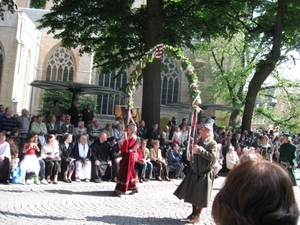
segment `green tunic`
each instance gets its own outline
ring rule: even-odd
[[[180,199],[184,199],[185,202],[189,202],[193,205],[200,207],[206,207],[210,201],[213,186],[214,176],[213,170],[210,170],[214,164],[216,160],[217,152],[217,144],[214,139],[210,139],[207,143],[199,142],[198,145],[203,147],[206,150],[199,151],[197,155],[194,155],[194,160],[191,164],[191,168],[188,173],[184,179],[175,191],[174,194],[176,196]],[[198,181],[196,176],[197,166],[198,168]]]
[[[291,168],[287,168],[288,172],[290,175],[294,186],[297,186],[297,182],[295,172],[296,158],[296,146],[290,143],[283,143],[280,147],[279,151],[280,153],[279,159],[279,163],[286,165],[286,163],[288,163],[293,167]]]

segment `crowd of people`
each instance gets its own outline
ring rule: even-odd
[[[100,184],[103,180],[116,182],[114,193],[118,196],[123,195],[130,189],[132,194],[138,193],[137,182],[142,183],[150,180],[167,181],[171,179],[183,179],[174,193],[178,198],[192,204],[192,212],[186,219],[191,223],[199,222],[202,209],[207,206],[210,200],[214,179],[218,177],[219,171],[223,169],[228,178],[223,189],[219,192],[213,205],[213,217],[217,224],[227,224],[223,211],[233,209],[232,224],[243,224],[246,220],[253,221],[248,224],[256,224],[264,216],[255,211],[257,207],[246,206],[252,199],[259,198],[257,194],[261,191],[262,185],[255,186],[247,185],[249,180],[247,176],[255,176],[259,179],[264,179],[263,183],[268,184],[265,174],[274,174],[270,177],[280,184],[274,190],[281,194],[288,190],[289,197],[281,202],[287,201],[282,208],[278,199],[274,204],[274,215],[269,211],[264,212],[268,221],[282,221],[286,219],[293,222],[299,213],[291,187],[297,185],[295,170],[297,164],[300,140],[288,133],[279,133],[271,130],[256,134],[245,130],[240,133],[231,128],[221,127],[216,126],[214,119],[208,118],[202,123],[198,125],[195,137],[190,137],[191,127],[187,119],[183,118],[179,125],[174,116],[160,133],[156,123],[147,130],[145,121],[141,120],[138,124],[132,123],[125,127],[121,118],[117,118],[115,123],[107,123],[103,128],[99,120],[94,117],[91,105],[87,105],[86,109],[81,112],[78,111],[79,102],[74,101],[72,106],[65,115],[59,105],[59,101],[55,101],[50,116],[45,119],[42,115],[33,116],[29,119],[28,110],[23,109],[21,116],[13,116],[12,108],[0,105],[0,182],[7,184],[13,183],[28,184],[57,184],[60,176],[62,182],[68,183],[93,181]],[[245,201],[242,206],[230,205],[228,197],[232,195]],[[257,216],[243,217],[240,222],[237,215],[246,214],[250,207]],[[252,193],[251,189],[258,191],[254,196],[245,193]],[[273,201],[270,197],[270,204],[273,205]],[[270,196],[275,192],[269,191]]]
[[[55,100],[54,106],[50,111],[51,115],[46,118],[42,115],[30,116],[27,109],[23,109],[20,115],[13,115],[12,108],[0,105],[0,134],[1,138],[0,159],[0,179],[1,183],[42,184],[57,184],[60,180],[67,183],[87,181],[93,181],[99,183],[104,180],[118,182],[118,175],[125,160],[122,148],[128,131],[124,126],[124,121],[118,117],[114,123],[108,123],[102,127],[99,120],[95,118],[91,105],[87,105],[86,109],[81,112],[78,111],[79,102],[75,101],[66,114],[59,105],[59,101]],[[134,158],[134,179],[140,183],[146,182],[151,180],[170,181],[170,178],[181,179],[185,177],[183,170],[186,165],[182,155],[182,150],[187,138],[187,119],[181,126],[184,132],[175,124],[173,139],[170,135],[170,129],[167,125],[163,132],[159,133],[157,124],[153,125],[151,129],[147,130],[142,119],[135,130],[139,147],[133,152]]]

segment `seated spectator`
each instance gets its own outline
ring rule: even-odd
[[[122,139],[124,139],[124,131],[122,123],[117,123],[115,127],[113,129],[113,135],[116,139],[116,141],[118,141]]]
[[[215,163],[212,168],[213,168],[215,177],[216,178],[220,177],[218,175],[219,172],[222,168],[224,158],[223,157],[222,150],[222,146],[219,142],[217,145],[217,155],[216,159],[217,159]]]
[[[107,136],[107,138],[109,138],[114,135],[113,134],[112,124],[110,123],[106,123],[105,128],[104,127],[103,131]]]
[[[60,144],[60,149],[61,167],[61,171],[64,175],[64,182],[68,183],[72,183],[72,175],[75,168],[75,164],[74,162],[75,158],[74,157],[73,152],[72,135],[67,133],[63,136],[63,143]]]
[[[49,184],[51,183],[51,177],[53,174],[53,184],[57,184],[58,182],[57,178],[58,178],[59,167],[61,159],[60,160],[59,153],[59,146],[57,141],[55,137],[55,135],[51,134],[47,136],[46,141],[42,146],[41,155],[45,162],[46,179]]]
[[[48,183],[45,178],[46,178],[45,175],[45,167],[46,167],[44,159],[41,156],[41,151],[40,151],[36,153],[39,163],[40,167],[39,176],[40,176],[40,180],[41,184],[48,185]],[[41,150],[41,147],[38,139],[38,135],[35,135],[34,142]]]
[[[91,142],[93,142],[98,139],[99,134],[103,131],[103,130],[100,125],[100,121],[95,119],[96,120],[93,120],[91,129],[88,131],[89,137]]]
[[[112,179],[112,166],[111,157],[110,146],[108,142],[107,141],[107,137],[106,133],[102,132],[98,135],[98,140],[94,141],[95,142],[91,145],[92,151],[92,177],[95,182],[98,183],[102,182],[102,179],[105,178],[108,180]]]
[[[160,147],[159,142],[158,140],[152,140],[153,148],[150,149],[151,162],[155,168],[156,166],[157,168],[157,180],[162,181],[161,174],[162,169],[163,169],[165,177],[165,180],[170,181],[169,177],[168,176],[167,164],[163,158],[161,153],[161,149],[158,147]]]
[[[18,147],[18,149],[22,147],[21,144],[21,140],[19,136],[19,133],[18,128],[13,128],[11,131],[11,136],[8,138],[12,140],[14,144]]]
[[[120,162],[122,158],[120,153],[120,149],[124,141],[123,139],[119,139],[116,144],[111,145],[111,156],[113,167],[113,179],[116,183],[117,181],[117,177],[119,170],[120,166]]]
[[[189,133],[188,129],[191,129],[187,126],[183,126],[181,130],[181,132],[180,139],[181,137],[180,144],[183,145],[188,139],[188,133]]]
[[[144,120],[140,120],[139,125],[137,131],[137,136],[141,138],[146,139],[148,135],[147,129],[145,125],[145,121]]]
[[[181,161],[182,156],[179,152],[179,147],[178,143],[174,142],[172,145],[172,147],[169,151],[167,155],[168,155],[168,165],[174,167],[176,169],[175,174],[175,178],[178,179],[182,178],[182,174],[181,176],[184,167],[183,163]]]
[[[158,129],[158,124],[154,124],[149,130],[147,134],[149,139],[155,140],[159,140],[160,138],[159,132]]]
[[[21,168],[23,172],[22,177],[23,183],[21,184],[25,184],[25,181],[26,173],[34,173],[36,177],[36,184],[40,184],[39,177],[38,178],[40,167],[40,165],[38,159],[35,153],[41,151],[36,143],[36,135],[34,132],[30,131],[29,132],[26,139],[24,144],[23,151],[22,151],[25,155],[23,159],[20,163],[20,168]],[[28,180],[27,179],[26,184],[30,184],[32,182]]]
[[[172,136],[171,142],[174,143],[175,141],[181,145],[181,131],[178,125],[175,125],[173,129],[174,129],[173,138]]]
[[[59,129],[58,132],[58,134],[62,134],[61,127],[65,122],[66,115],[65,114],[61,114],[59,117],[59,121],[58,119],[56,123],[59,125],[57,125]]]
[[[7,138],[10,137],[11,133],[11,131],[13,128],[17,128],[17,122],[15,118],[13,117],[12,116],[13,112],[11,108],[9,107],[8,106],[5,110],[5,114],[4,116],[0,118],[0,132],[5,133]]]
[[[87,137],[86,135],[82,135],[79,140],[79,142],[75,144],[73,151],[75,160],[75,169],[76,167],[75,174],[75,181],[77,182],[81,182],[81,180],[86,180],[84,181],[89,182],[91,178],[91,156],[92,158],[91,152],[91,148],[88,146],[87,141]]]
[[[1,103],[0,106],[0,118],[4,116],[5,114],[5,110],[3,105]]]
[[[32,125],[33,122],[37,122],[37,116],[36,115],[32,115],[30,121],[29,127],[28,131],[33,130],[31,129]]]
[[[47,123],[46,124],[47,129],[48,133],[52,130],[54,130],[58,133],[60,130],[59,124],[56,122],[56,116],[54,115],[50,115],[49,118],[49,122]]]
[[[43,121],[43,117],[42,115],[38,115],[37,118],[36,122],[32,122],[31,126],[31,130],[35,132],[38,136],[39,142],[42,146],[45,142],[45,134],[48,134],[47,127],[46,129],[46,125]]]
[[[239,158],[237,154],[234,150],[234,147],[233,146],[229,146],[228,153],[226,155],[226,165],[229,172],[233,167],[237,165],[239,161]]]
[[[10,172],[11,172],[10,168],[11,154],[10,150],[10,146],[8,142],[6,142],[6,136],[4,133],[0,133],[0,171],[0,181],[1,183],[10,184],[10,180],[9,182],[10,176]]]
[[[147,181],[149,180],[145,178],[145,174],[147,167],[147,161],[143,153],[141,148],[139,146],[137,149],[137,158],[135,163],[135,167],[137,168],[139,180],[140,183],[143,183],[143,181]]]
[[[147,167],[148,178],[151,180],[153,179],[153,164],[151,162],[150,152],[148,148],[147,147],[147,140],[145,139],[141,139],[141,149],[144,157],[146,161]]]
[[[188,119],[186,118],[182,118],[182,121],[180,125],[179,126],[180,130],[183,130],[183,127],[188,125]]]
[[[83,121],[79,121],[78,123],[78,127],[75,128],[74,137],[75,135],[76,140],[80,138],[80,136],[87,134],[87,128],[85,127],[85,123]]]
[[[64,133],[74,134],[75,130],[75,128],[73,124],[71,124],[71,117],[70,115],[66,115],[65,119],[65,123],[61,125],[61,132]]]
[[[243,154],[241,144],[240,143],[236,143],[236,146],[235,144],[234,148],[239,158],[242,154]],[[245,148],[244,146],[243,148]]]
[[[162,143],[166,143],[170,144],[171,142],[170,138],[169,137],[170,132],[170,128],[167,124],[164,128],[164,129],[161,133],[160,138],[161,136],[161,141]]]
[[[13,139],[9,138],[8,141],[8,142],[10,146],[11,156],[11,172],[14,168],[18,167],[19,163],[19,150],[18,146],[14,143]]]
[[[263,158],[271,162],[272,162],[272,153],[273,155],[272,146],[271,148],[269,137],[267,135],[263,135],[262,142],[261,150],[260,154],[261,154]]]
[[[242,163],[233,169],[228,175],[224,186],[215,197],[212,208],[212,215],[215,223],[219,225],[233,224],[266,225],[297,225],[299,215],[299,211],[295,197],[292,182],[287,172],[277,164],[265,161],[251,161]]]

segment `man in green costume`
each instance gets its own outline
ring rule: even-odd
[[[279,153],[280,151],[279,163],[283,165],[287,170],[290,175],[291,178],[294,186],[297,186],[297,182],[295,174],[296,156],[296,147],[293,143],[292,145],[291,136],[289,133],[284,133],[283,137],[283,141],[284,143],[280,146]]]

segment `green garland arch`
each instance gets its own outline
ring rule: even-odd
[[[152,63],[155,59],[160,60],[163,54],[168,56],[179,61],[182,69],[185,73],[185,75],[189,83],[189,89],[188,93],[191,103],[191,107],[194,113],[199,113],[201,109],[199,105],[201,104],[200,91],[198,88],[198,84],[199,84],[197,75],[195,73],[194,68],[189,61],[188,58],[184,57],[181,49],[177,48],[167,45],[160,44],[147,51],[137,64],[136,67],[130,75],[126,90],[126,102],[129,109],[134,109],[133,100],[133,94],[136,90],[141,82],[142,78],[142,69],[145,68],[147,63]]]

